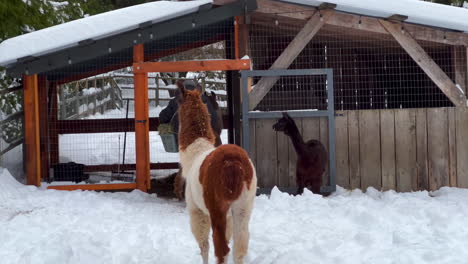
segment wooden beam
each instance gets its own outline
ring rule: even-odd
[[[461,89],[458,89],[454,83],[432,59],[416,41],[411,35],[406,32],[402,32],[401,28],[401,24],[389,22],[384,20],[379,20],[382,25],[396,40],[429,77],[442,91],[455,106],[466,106],[466,99],[465,95]]]
[[[116,190],[132,190],[137,188],[137,184],[135,183],[122,183],[118,184],[87,184],[65,185],[58,185],[48,186],[47,189],[62,190],[70,191],[77,190],[91,190],[95,191]]]
[[[465,93],[466,94],[468,86],[468,57],[467,50],[468,48],[461,46],[454,46],[452,52],[452,62],[454,70],[455,78],[455,83],[461,87],[461,88]]]
[[[60,134],[81,134],[104,133],[131,132],[135,132],[135,120],[132,118],[128,119],[120,118],[118,119],[91,119],[69,120],[62,120],[56,121],[53,125],[55,133]],[[149,131],[157,131],[159,124],[159,118],[155,117],[153,118],[149,118]],[[223,115],[223,127],[229,127],[229,121],[227,115]]]
[[[325,10],[320,12],[316,12],[309,20],[290,43],[269,69],[287,69],[302,51],[319,30],[334,13],[332,10]],[[249,94],[249,109],[254,109],[257,104],[261,101],[268,92],[275,84],[280,77],[262,77]]]
[[[37,75],[23,75],[24,95],[24,122],[25,154],[26,158],[25,162],[26,168],[26,184],[31,185],[40,186],[41,175],[40,160],[40,140],[38,100],[38,79]]]
[[[426,26],[403,23],[405,30],[411,34],[415,39],[444,44],[455,45],[461,45],[468,46],[468,34],[461,32],[456,32],[434,28]],[[268,14],[275,17],[285,17],[300,20],[309,20],[316,10],[316,7],[310,7],[276,1],[266,0],[257,0],[258,6],[256,13]],[[369,17],[345,13],[336,11],[334,16],[327,20],[326,24],[338,26],[346,28],[352,28],[376,33],[389,34],[380,24],[378,18]]]
[[[135,139],[136,161],[136,178],[137,188],[145,193],[150,187],[150,169],[149,165],[150,161],[149,142],[149,117],[148,94],[148,74],[145,72],[136,72],[139,66],[133,67],[134,75],[134,90],[135,104],[134,102],[135,110]],[[144,63],[144,48],[143,44],[134,45],[133,54],[133,60],[135,64]]]
[[[113,171],[129,171],[136,170],[136,164],[102,164],[100,165],[85,165],[84,170],[86,172],[92,172]],[[180,168],[179,167],[179,163],[175,162],[171,162],[167,163],[150,163],[150,169],[153,170],[176,169]]]
[[[228,70],[250,70],[250,59],[244,59],[242,60],[213,60],[191,61],[160,62],[144,62],[134,63],[133,67],[134,69],[134,73],[161,72],[177,72],[200,71],[205,71]]]

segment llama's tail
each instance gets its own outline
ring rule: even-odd
[[[237,199],[240,195],[242,191],[244,184],[244,178],[245,172],[241,162],[237,160],[225,160],[223,165],[221,174],[222,176],[221,183],[224,188],[223,195],[226,200],[233,200]]]

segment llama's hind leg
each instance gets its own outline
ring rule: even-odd
[[[211,208],[210,211],[211,222],[211,226],[213,230],[213,238],[214,248],[215,254],[217,258],[217,263],[220,264],[225,263],[229,252],[228,241],[227,239],[229,235],[227,228],[228,228],[227,217],[226,211],[219,208]]]
[[[208,264],[209,243],[210,221],[209,216],[204,213],[198,208],[191,208],[190,211],[190,215],[191,229],[194,236],[199,245],[200,250],[203,261],[204,264]]]
[[[232,207],[233,219],[233,235],[234,243],[233,250],[234,264],[242,264],[244,259],[247,254],[249,243],[249,223],[253,206],[253,197],[246,202],[247,203],[239,201],[235,202]]]

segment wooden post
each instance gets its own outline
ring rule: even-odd
[[[148,84],[147,73],[137,71],[139,66],[135,66],[138,68],[134,69],[134,75],[135,121],[136,167],[136,181],[137,189],[146,192],[150,187],[150,169],[149,136],[149,129]],[[144,62],[144,44],[139,44],[134,46],[133,51],[133,60],[135,63]]]
[[[466,106],[466,97],[463,91],[456,86],[443,70],[439,67],[410,34],[401,30],[402,27],[400,23],[394,23],[383,20],[379,20],[381,25],[390,33],[401,46],[429,77],[439,88],[455,106]]]
[[[26,184],[31,185],[40,186],[41,173],[40,162],[40,149],[39,126],[38,92],[38,79],[37,75],[23,75],[24,91],[24,120],[25,136],[26,176]]]

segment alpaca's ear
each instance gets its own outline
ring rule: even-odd
[[[215,96],[217,95],[213,92],[215,91],[211,91],[211,95],[214,96]]]
[[[288,114],[286,113],[288,112],[282,112],[283,117],[286,118],[290,118]]]
[[[183,84],[179,86],[179,82],[177,82],[178,89],[176,90],[175,95],[176,100],[178,104],[179,104],[183,103],[186,92],[186,90],[183,85]]]

